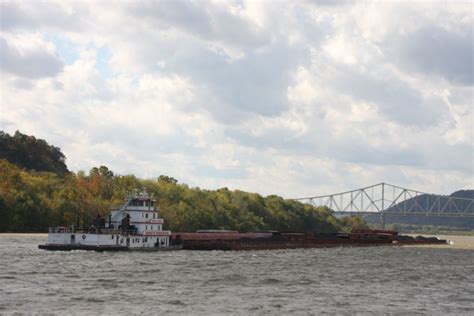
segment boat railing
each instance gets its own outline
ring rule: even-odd
[[[117,234],[126,235],[136,235],[138,231],[134,230],[109,229],[107,228],[98,228],[90,227],[88,228],[84,227],[80,228],[74,227],[50,227],[49,229],[49,233],[66,233],[85,234],[89,234],[112,235],[119,235]]]

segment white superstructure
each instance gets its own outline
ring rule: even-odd
[[[162,230],[164,221],[160,218],[156,206],[156,200],[151,197],[145,192],[140,193],[136,192],[128,197],[124,205],[119,208],[112,211],[108,218],[103,218],[98,215],[94,220],[93,225],[86,229],[79,229],[72,227],[55,227],[49,229],[48,242],[46,245],[40,245],[40,249],[57,250],[71,250],[75,249],[106,250],[163,249],[169,248],[171,232]]]

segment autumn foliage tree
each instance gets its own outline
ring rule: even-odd
[[[165,221],[165,228],[174,231],[194,231],[200,229],[226,229],[242,231],[272,230],[295,231],[310,231],[323,233],[347,230],[353,226],[360,226],[364,223],[354,219],[337,220],[329,209],[322,207],[316,207],[273,195],[265,197],[258,194],[224,188],[216,190],[205,190],[198,188],[191,188],[172,177],[163,175],[155,179],[140,179],[132,175],[117,175],[105,166],[93,167],[88,174],[82,171],[75,173],[68,171],[64,163],[65,159],[59,149],[33,137],[16,132],[12,139],[7,133],[0,134],[0,150],[7,159],[0,159],[0,232],[46,232],[49,226],[90,225],[91,221],[97,214],[107,217],[112,207],[120,205],[128,194],[136,189],[145,189],[157,199],[160,212]],[[40,164],[32,163],[38,155],[43,162]],[[19,152],[27,152],[30,157],[19,157]],[[28,145],[34,150],[28,152]]]

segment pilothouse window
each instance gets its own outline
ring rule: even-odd
[[[145,201],[135,200],[134,200],[129,204],[132,206],[143,206],[145,205]]]

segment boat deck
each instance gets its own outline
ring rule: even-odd
[[[175,245],[164,247],[151,247],[153,248],[145,247],[137,247],[133,248],[124,246],[115,246],[117,245],[109,246],[110,245],[104,246],[96,246],[76,244],[72,245],[45,244],[37,246],[39,249],[55,251],[70,251],[75,250],[98,251],[148,251],[146,252],[163,251],[178,250],[182,249],[182,245]]]

